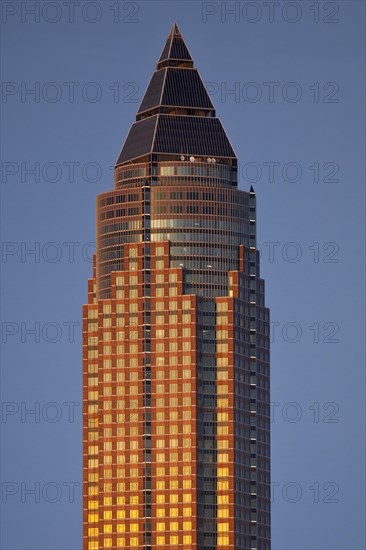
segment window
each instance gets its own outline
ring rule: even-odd
[[[174,166],[160,166],[160,175],[163,176],[170,176],[174,175]]]

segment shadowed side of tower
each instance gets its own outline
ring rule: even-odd
[[[270,550],[269,355],[269,312],[264,303],[264,283],[259,274],[259,257],[256,247],[256,202],[254,190],[247,192],[237,189],[237,160],[231,144],[219,119],[178,27],[174,23],[115,166],[115,190],[104,193],[97,198],[97,250],[93,277],[89,282],[88,304],[84,306],[83,335],[84,437],[84,550],[107,548],[138,548],[146,550],[175,547],[190,550]]]

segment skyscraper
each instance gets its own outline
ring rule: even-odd
[[[83,444],[84,495],[83,500],[84,550],[121,549],[159,550],[165,548],[191,550],[270,550],[269,313],[264,302],[264,282],[259,275],[259,256],[256,247],[256,200],[254,190],[240,191],[237,185],[237,158],[179,30],[174,23],[115,167],[115,190],[100,194],[97,200],[97,248],[93,276],[89,281],[88,302],[83,309]]]

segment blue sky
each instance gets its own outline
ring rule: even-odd
[[[258,208],[258,240],[272,322],[272,412],[273,550],[362,550],[365,546],[364,519],[364,274],[364,61],[365,5],[362,1],[307,2],[79,2],[72,7],[62,2],[2,2],[2,269],[3,279],[2,310],[2,522],[1,547],[5,550],[78,550],[81,546],[81,306],[86,300],[95,231],[95,195],[113,188],[113,167],[173,21],[177,21],[240,161],[242,189],[255,186]]]

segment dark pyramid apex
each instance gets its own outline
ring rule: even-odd
[[[251,184],[250,189],[250,193],[254,193],[255,195],[255,192],[253,187]]]
[[[136,121],[131,128],[118,158],[117,165],[131,162],[151,154],[160,155],[194,156],[221,159],[236,159],[235,153],[220,121],[216,116],[215,110],[207,90],[197,70],[193,65],[193,61],[175,22],[169,34],[155,71],[147,87],[136,116]]]
[[[180,31],[176,23],[174,23],[170,32],[167,38],[167,40],[157,65],[157,69],[159,69],[168,66],[178,66],[193,67],[193,61],[191,56]]]

